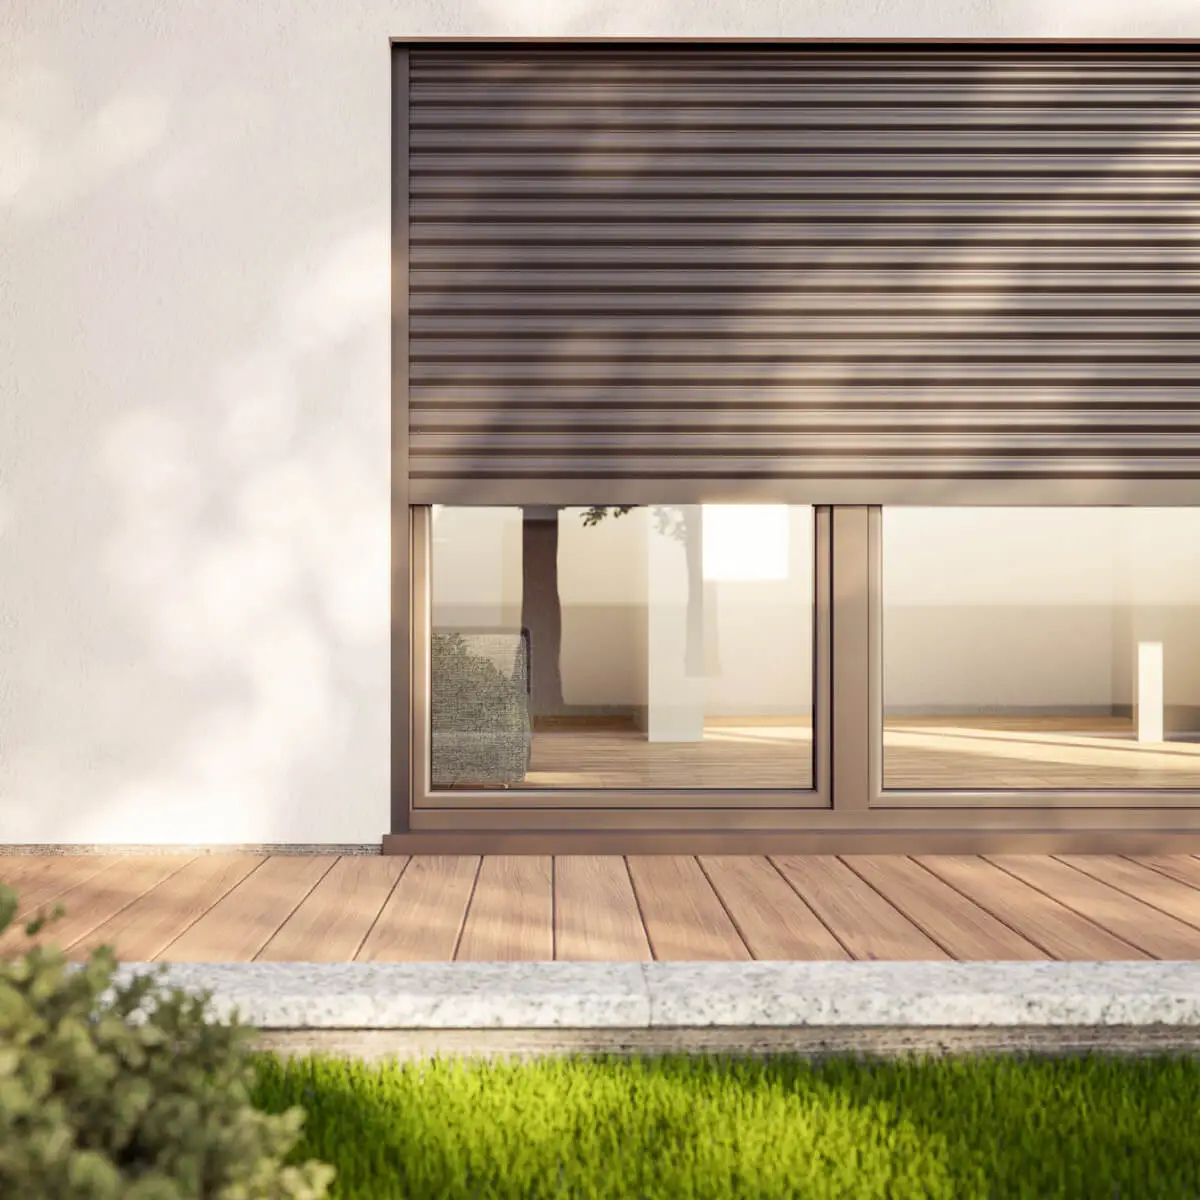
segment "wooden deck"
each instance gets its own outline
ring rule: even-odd
[[[1182,855],[1152,858],[1049,856],[650,857],[259,856],[221,853],[196,856],[0,856],[0,879],[19,890],[25,913],[60,901],[68,914],[49,934],[76,959],[100,944],[111,944],[125,961],[418,961],[859,959],[864,960],[1069,960],[1200,959],[1200,857]],[[11,928],[0,940],[0,954],[9,958],[27,944],[22,931]]]

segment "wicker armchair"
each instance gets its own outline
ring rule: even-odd
[[[532,743],[530,713],[530,642],[528,629],[456,629],[434,630],[432,637],[431,676],[431,781],[434,787],[510,786],[526,779]]]

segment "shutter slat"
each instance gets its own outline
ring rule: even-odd
[[[618,173],[655,178],[720,179],[734,174],[783,178],[856,174],[865,178],[864,193],[872,192],[871,179],[976,175],[1001,177],[1076,174],[1082,177],[1182,175],[1194,180],[1200,177],[1200,163],[1195,152],[1127,142],[1104,153],[1059,150],[1054,153],[1021,153],[995,148],[992,154],[978,154],[974,145],[964,145],[959,152],[927,153],[923,142],[904,154],[863,153],[842,147],[837,152],[801,153],[782,151],[716,155],[710,150],[661,152],[661,148],[644,148],[635,153],[576,142],[557,153],[491,152],[491,146],[481,150],[414,149],[409,157],[412,174],[503,174],[556,178]],[[1033,138],[1031,148],[1045,149]]]
[[[648,271],[660,267],[693,266],[698,274],[692,284],[725,279],[732,268],[753,266],[765,268],[756,277],[800,290],[813,272],[841,267],[890,267],[903,274],[898,280],[911,288],[936,287],[940,275],[964,283],[964,276],[978,268],[1007,267],[1010,285],[1024,278],[1036,284],[1036,268],[1064,266],[1087,269],[1093,284],[1121,283],[1120,272],[1128,270],[1176,270],[1200,267],[1197,251],[1200,240],[1110,243],[1099,253],[1096,243],[1069,245],[1031,239],[986,245],[962,235],[956,240],[914,239],[910,244],[890,244],[884,236],[860,243],[764,244],[749,240],[735,244],[729,241],[678,245],[658,241],[588,244],[574,242],[504,246],[467,243],[415,243],[410,254],[415,271],[430,265],[491,267],[490,283],[528,283],[526,269],[554,267],[558,273],[550,278],[559,286],[577,286],[578,268],[617,262],[627,268],[621,286],[639,286],[633,270]],[[786,269],[804,268],[805,277],[781,273]]]
[[[667,338],[771,339],[783,336],[852,338],[879,337],[881,317],[888,321],[887,331],[890,338],[1018,337],[1035,339],[1100,338],[1200,339],[1200,313],[1193,307],[1189,316],[1134,312],[1124,316],[1040,314],[1021,316],[966,311],[956,314],[911,313],[906,306],[906,315],[894,315],[879,311],[869,316],[828,316],[815,313],[781,316],[752,313],[629,314],[622,319],[606,313],[548,313],[533,315],[501,311],[486,315],[425,314],[411,320],[411,332],[434,339],[472,336],[540,341],[549,336],[563,338],[656,340]]]

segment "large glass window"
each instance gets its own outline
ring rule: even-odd
[[[1200,510],[1187,509],[885,508],[882,524],[884,788],[900,789],[1200,789]]]
[[[813,787],[813,509],[779,505],[433,508],[431,553],[430,762],[433,788],[618,789],[807,789]]]

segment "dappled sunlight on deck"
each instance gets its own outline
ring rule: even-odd
[[[67,915],[48,935],[78,960],[100,944],[112,944],[124,961],[450,961],[1041,960],[1200,960],[1200,858],[1184,855],[1155,857],[1014,855],[952,856],[859,855],[839,856],[347,856],[215,854],[0,856],[0,880],[17,889],[25,914],[61,902]],[[16,955],[25,941],[17,929],[0,938],[0,955]]]

